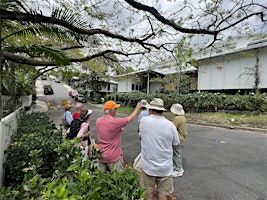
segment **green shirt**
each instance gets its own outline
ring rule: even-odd
[[[173,121],[173,122],[177,129],[179,137],[180,142],[181,144],[187,135],[187,131],[186,120],[184,116],[176,116]]]

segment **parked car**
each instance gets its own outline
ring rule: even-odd
[[[43,86],[44,92],[45,95],[51,94],[55,94],[54,93],[53,89],[51,85],[45,85]]]
[[[75,97],[75,100],[78,102],[86,103],[87,101],[86,97],[85,96],[81,94],[77,94]]]
[[[73,98],[77,95],[78,95],[78,92],[76,90],[73,90],[69,91],[69,96]]]

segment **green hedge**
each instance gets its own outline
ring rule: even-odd
[[[31,199],[54,200],[71,199],[80,200],[85,199],[100,200],[119,199],[123,200],[130,199],[140,199],[144,194],[144,189],[140,189],[139,184],[139,177],[137,171],[131,168],[127,168],[124,172],[120,173],[116,170],[106,174],[98,170],[94,163],[89,160],[83,160],[80,147],[76,145],[80,139],[68,140],[62,137],[62,129],[57,129],[48,116],[44,113],[32,113],[30,114],[23,114],[18,121],[18,132],[13,134],[11,144],[6,152],[7,159],[4,165],[7,174],[5,187],[0,188],[0,200]],[[101,156],[101,152],[94,150],[96,156]]]
[[[237,94],[235,95],[230,95],[222,93],[218,93],[198,92],[200,93],[178,94],[174,93],[170,94],[153,94],[147,95],[144,93],[116,93],[110,94],[105,96],[105,100],[113,100],[120,103],[125,106],[134,107],[139,100],[145,99],[149,102],[155,97],[163,99],[166,108],[170,109],[171,105],[175,103],[179,103],[183,105],[185,110],[192,113],[199,112],[211,112],[223,110],[223,111],[227,110],[244,111],[267,112],[267,93],[251,93],[244,95]]]

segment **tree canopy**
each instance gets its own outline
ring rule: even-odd
[[[136,67],[145,63],[150,63],[169,56],[174,56],[176,44],[186,36],[193,37],[193,41],[209,42],[208,47],[223,38],[248,33],[259,33],[266,32],[266,2],[250,0],[216,0],[208,1],[198,0],[174,1],[145,0],[141,1],[129,0],[97,0],[93,1],[85,0],[81,1],[75,0],[57,0],[52,1],[40,0],[35,2],[18,0],[0,0],[1,40],[0,51],[1,63],[10,61],[33,66],[56,66],[69,65],[75,62],[82,62],[101,57],[114,62],[122,62],[129,66]],[[201,45],[195,47],[201,48]]]

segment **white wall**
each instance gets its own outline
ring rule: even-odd
[[[264,48],[261,53],[260,58],[259,65],[261,66],[260,71],[260,79],[261,79],[260,83],[260,87],[263,88],[267,88],[267,48]]]
[[[106,93],[112,92],[110,93],[117,91],[118,85],[114,83],[106,83],[109,84],[110,84],[110,90],[108,90],[108,85],[106,85],[105,87],[101,87],[103,88],[99,91],[101,92],[108,92]]]
[[[8,147],[10,143],[12,134],[17,131],[17,120],[20,113],[23,108],[21,108],[16,111],[12,113],[4,118],[1,119],[0,124],[0,139],[1,137],[0,144],[0,186],[4,185],[3,184],[4,171],[3,166],[4,161],[5,163],[6,157],[4,154],[4,152]]]
[[[117,80],[118,84],[118,92],[131,92],[132,83],[132,79],[129,78],[125,80]]]
[[[244,53],[238,53],[211,58],[204,59],[199,61],[198,74],[198,90],[210,90],[233,89],[252,89],[254,86],[254,82],[253,69],[255,69],[256,61],[256,57],[251,55],[255,55],[256,51],[255,50],[251,50]],[[267,88],[267,76],[263,74],[267,74],[267,48],[264,48],[260,54],[259,57],[260,60],[259,65],[261,76],[260,88]]]
[[[32,100],[32,95],[28,95],[30,96],[21,97],[22,105],[22,107],[21,107],[14,112],[1,119],[0,124],[0,186],[4,185],[3,184],[4,171],[3,166],[4,161],[5,163],[6,157],[4,153],[4,152],[8,147],[9,146],[11,141],[11,137],[13,133],[16,133],[17,129],[17,122],[20,114],[23,110],[26,106],[27,107],[31,106]],[[8,99],[8,97],[5,97],[5,99]]]

